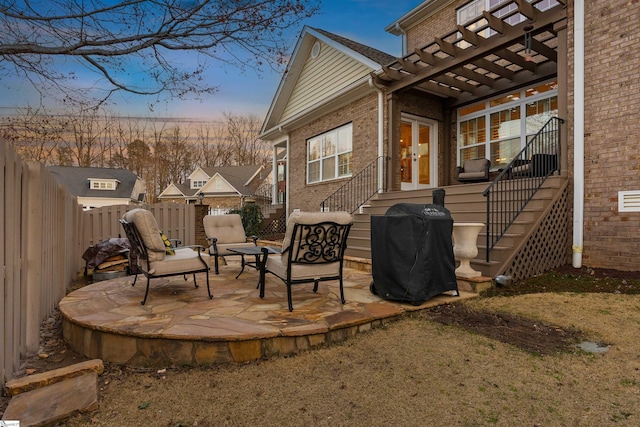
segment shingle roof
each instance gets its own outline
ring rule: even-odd
[[[123,198],[130,199],[136,183],[139,177],[132,172],[125,169],[82,167],[49,166],[48,169],[59,184],[72,194],[79,197],[116,198]],[[111,191],[99,190],[90,188],[89,179],[115,179],[120,181],[115,190]]]
[[[354,51],[363,55],[381,65],[386,65],[396,60],[398,58],[374,48],[362,44],[346,38],[318,28],[313,28],[314,30]]]
[[[257,165],[251,165],[247,166],[226,166],[210,168],[202,168],[210,177],[217,173],[221,176],[242,195],[248,196],[253,194],[255,188],[250,186],[244,186],[249,180],[262,166]]]

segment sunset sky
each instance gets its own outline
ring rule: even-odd
[[[248,70],[243,74],[236,68],[213,63],[208,70],[208,77],[220,87],[220,91],[202,101],[177,101],[156,106],[153,112],[149,110],[147,98],[139,96],[120,97],[115,105],[110,105],[109,109],[118,115],[154,116],[202,118],[206,119],[219,117],[223,111],[238,114],[256,114],[262,117],[266,113],[280,81],[282,74],[265,67],[259,76],[254,70]],[[289,34],[292,51],[303,26],[305,25],[326,30],[397,56],[401,55],[401,38],[385,32],[384,28],[420,4],[422,0],[395,0],[391,2],[387,0],[323,0],[321,11],[312,18],[304,20]],[[34,89],[25,81],[3,78],[3,83],[8,83],[10,87],[0,86],[0,114],[5,114],[16,108],[39,105],[39,97]],[[79,81],[87,82],[93,77],[79,66],[73,70],[79,77]]]

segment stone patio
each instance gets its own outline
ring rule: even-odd
[[[196,275],[199,289],[194,288],[192,276],[186,281],[180,276],[152,280],[147,305],[140,305],[147,279],[139,275],[137,285],[132,287],[133,276],[113,279],[92,284],[72,292],[60,301],[64,338],[75,351],[90,358],[132,366],[153,367],[209,365],[225,363],[243,363],[276,356],[282,356],[324,345],[330,345],[371,329],[411,312],[476,296],[476,292],[461,289],[460,296],[440,295],[419,306],[383,300],[369,291],[372,276],[366,263],[350,261],[344,272],[345,305],[340,304],[338,282],[321,282],[317,293],[312,292],[313,284],[292,287],[294,311],[288,312],[285,285],[277,278],[267,274],[265,297],[260,300],[257,286],[258,272],[249,268],[236,280],[241,265],[235,262],[220,267],[220,275],[209,272],[213,300],[208,298],[204,273]]]

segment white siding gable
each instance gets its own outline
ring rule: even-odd
[[[158,196],[160,197],[164,197],[177,196],[181,197],[185,195],[173,184],[171,184]]]
[[[188,177],[188,179],[192,181],[208,181],[210,177],[199,167],[198,166]]]
[[[231,193],[238,194],[238,191],[231,185],[222,177],[220,175],[216,174],[202,187],[201,191],[208,194],[219,193]]]
[[[361,62],[326,44],[319,41],[321,47],[318,57],[314,59],[309,53],[298,79],[282,115],[281,122],[289,118],[347,87],[356,81],[368,75],[373,70]]]

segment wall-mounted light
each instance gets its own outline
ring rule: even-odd
[[[198,197],[199,204],[201,205],[203,204],[204,194],[201,192],[200,192],[197,197]]]

